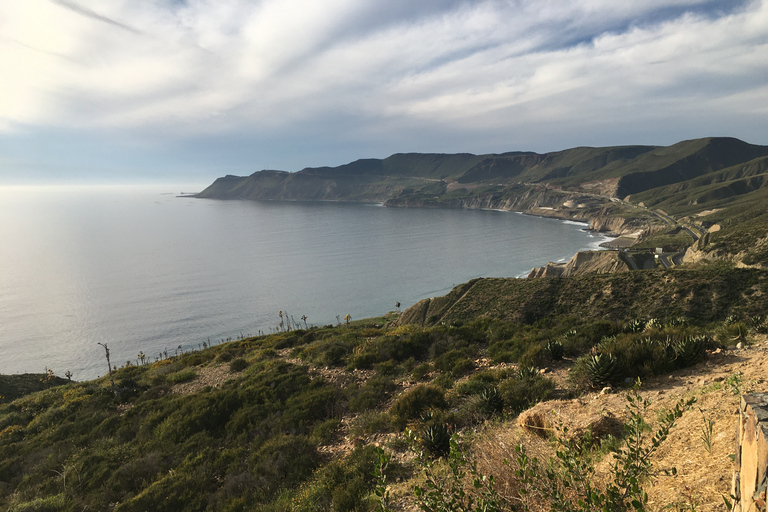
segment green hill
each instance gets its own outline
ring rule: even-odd
[[[768,147],[751,145],[733,138],[708,138],[682,142],[668,147],[632,146],[597,148],[580,147],[546,154],[522,152],[482,155],[460,154],[396,154],[384,159],[366,159],[335,167],[307,168],[295,173],[272,171],[259,171],[247,177],[228,176],[220,179],[200,193],[198,197],[226,199],[330,199],[360,201],[370,200],[385,201],[415,194],[435,181],[458,184],[452,188],[495,185],[505,187],[523,184],[541,184],[571,190],[589,190],[583,185],[602,180],[619,180],[603,190],[607,195],[620,197],[688,180],[768,155]]]
[[[569,398],[576,409],[590,409],[586,393],[663,375],[666,383],[679,371],[689,378],[714,354],[743,366],[727,349],[768,334],[768,227],[767,196],[768,147],[750,145],[735,139],[708,138],[661,147],[576,148],[543,155],[523,152],[488,155],[397,154],[383,160],[367,159],[336,167],[308,168],[296,173],[263,170],[248,177],[223,176],[198,196],[211,198],[382,201],[391,206],[450,207],[498,207],[544,215],[593,221],[593,228],[623,233],[638,232],[632,240],[643,252],[611,253],[617,260],[655,263],[647,248],[674,246],[679,264],[672,268],[528,279],[478,279],[456,286],[448,295],[419,302],[400,314],[333,326],[302,328],[289,324],[283,332],[235,341],[147,364],[116,369],[112,386],[108,377],[78,383],[47,376],[0,376],[0,509],[12,511],[365,511],[378,510],[386,490],[398,490],[400,510],[415,507],[414,486],[424,484],[423,468],[446,469],[451,432],[466,432],[475,462],[493,456],[477,432],[511,429],[520,412],[550,397]],[[622,418],[612,417],[611,435],[591,433],[570,445],[568,463],[587,468],[621,447]],[[739,393],[743,387],[741,372],[699,388],[694,393]],[[501,464],[496,472],[511,484],[502,491],[511,502],[522,500],[520,474]],[[550,443],[531,434],[526,442],[533,446]],[[716,471],[730,471],[730,461],[723,456]],[[761,358],[755,357],[754,375],[764,375]],[[665,384],[652,393],[658,398],[669,390]],[[719,475],[724,493],[731,475]],[[435,462],[417,462],[414,451]],[[702,432],[690,430],[685,437],[698,439]],[[710,459],[699,463],[714,475]],[[607,418],[602,409],[594,412],[601,421]],[[722,503],[718,494],[707,501]]]

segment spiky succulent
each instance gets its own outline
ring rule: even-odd
[[[450,443],[451,435],[449,429],[444,423],[439,422],[435,422],[425,426],[422,432],[421,439],[421,444],[423,449],[430,454],[436,457],[447,455],[450,450]]]
[[[618,360],[611,354],[602,354],[598,353],[590,356],[586,364],[587,371],[590,382],[593,386],[598,387],[608,385],[619,379],[619,369]]]
[[[706,354],[705,350],[708,344],[709,340],[706,336],[701,335],[697,336],[687,336],[681,340],[676,341],[671,345],[674,352],[674,359],[676,366],[681,368],[691,366],[703,360]]]
[[[517,371],[517,376],[519,380],[532,379],[539,377],[539,371],[537,368],[530,366],[521,366]]]
[[[662,322],[656,318],[651,318],[646,322],[644,330],[648,330],[657,329],[661,329],[663,326]]]
[[[645,327],[645,322],[635,319],[628,322],[625,326],[623,331],[630,333],[635,333],[642,332]]]
[[[503,397],[496,387],[490,387],[481,391],[477,396],[478,409],[486,416],[492,416],[501,413],[503,409],[504,403]]]
[[[558,340],[551,340],[546,344],[545,349],[553,360],[561,360],[564,355],[564,348],[562,343]]]

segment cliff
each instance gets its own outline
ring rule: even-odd
[[[542,267],[532,269],[527,277],[532,278],[555,277],[565,277],[588,274],[600,274],[622,272],[630,271],[630,269],[626,262],[622,259],[620,251],[583,251],[576,254],[566,263],[549,263]]]

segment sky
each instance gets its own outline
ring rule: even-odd
[[[511,151],[554,151],[572,147],[635,144],[667,145],[687,139],[709,136],[733,136],[754,144],[768,145],[768,0],[1,0],[0,5],[0,184],[161,182],[205,185],[226,174],[247,175],[264,168],[296,171],[309,166],[339,165],[361,158],[383,158],[397,152],[492,153]]]

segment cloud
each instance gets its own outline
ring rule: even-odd
[[[84,130],[131,130],[151,137],[175,138],[250,134],[254,137],[316,137],[320,140],[340,139],[373,147],[386,139],[391,146],[421,141],[434,150],[464,140],[463,150],[505,150],[513,143],[532,144],[549,137],[551,144],[608,140],[650,133],[662,122],[694,131],[717,126],[717,119],[754,126],[768,101],[763,77],[768,76],[768,1],[658,0],[619,3],[612,0],[516,0],[458,1],[352,0],[193,0],[185,1],[7,0],[0,5],[0,61],[7,72],[0,84],[0,134],[41,127]]]

